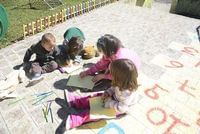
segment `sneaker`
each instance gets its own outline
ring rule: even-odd
[[[66,130],[70,130],[71,129],[70,126],[70,116],[69,114],[66,120]]]
[[[34,86],[35,85],[43,80],[45,78],[40,74],[41,75],[36,74],[29,82],[29,83],[26,87]]]
[[[24,72],[23,67],[20,67],[18,77],[19,83],[21,83],[25,82],[26,77],[25,70]]]
[[[68,107],[71,107],[71,104],[69,99],[69,95],[67,94],[69,94],[68,90],[64,90],[64,96],[66,103],[67,101]]]

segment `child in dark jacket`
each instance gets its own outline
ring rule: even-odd
[[[56,41],[56,40],[53,34],[49,33],[47,33],[43,35],[41,40],[37,43],[31,46],[26,52],[23,60],[24,68],[25,71],[29,78],[30,78],[33,80],[39,80],[42,78],[41,75],[42,74],[51,72],[57,69],[58,65],[55,61],[56,53],[57,53],[55,49]],[[36,58],[34,61],[30,61],[31,57],[34,54],[36,54]]]

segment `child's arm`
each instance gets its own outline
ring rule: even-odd
[[[94,77],[92,81],[95,82],[99,81],[100,80],[105,79],[112,80],[112,75],[111,75],[109,70],[108,72],[108,68],[104,74],[99,74]],[[87,74],[86,73],[86,75],[87,75]]]
[[[87,70],[86,71],[87,76],[88,75],[92,75],[99,71],[104,70],[106,70],[107,69],[110,62],[110,60],[104,56],[103,56],[101,60],[99,61],[94,65]]]
[[[107,99],[111,97],[114,93],[114,89],[115,88],[111,87],[105,91],[104,92],[102,95],[102,99],[105,103],[106,99]]]
[[[114,94],[114,89],[115,91],[114,87],[111,87],[107,89],[104,93],[110,94],[108,95],[111,96]]]
[[[109,72],[109,74],[105,74],[105,79],[107,79],[112,80],[112,76]]]
[[[33,45],[26,51],[23,61],[25,63],[29,62],[29,61],[31,57],[34,52],[35,45]]]
[[[127,111],[130,104],[135,97],[135,94],[130,93],[130,91],[126,90],[122,91],[118,91],[116,88],[114,91],[113,89],[113,93],[112,97],[109,98],[104,101],[104,106],[108,108],[113,108],[117,111],[121,113],[125,113]],[[118,93],[115,93],[116,92]]]
[[[121,102],[114,100],[113,101],[111,97],[105,100],[105,102],[104,107],[107,108],[114,108],[115,110],[116,111],[121,113],[125,113],[128,109],[128,104],[124,103],[126,102],[121,101]]]

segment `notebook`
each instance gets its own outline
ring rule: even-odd
[[[77,87],[81,88],[92,89],[93,88],[95,83],[93,81],[92,83],[93,76],[87,76],[83,78],[80,78],[79,74],[73,74],[75,75],[70,75],[69,79],[67,83],[67,86]]]
[[[74,65],[72,66],[61,67],[59,70],[62,72],[69,73],[71,73],[77,70],[82,68],[82,65]]]
[[[103,119],[108,118],[115,118],[116,116],[115,110],[110,108],[107,108],[103,107],[103,102],[101,98],[101,96],[97,96],[99,97],[94,97],[89,99],[90,107],[90,115],[91,119],[96,119],[105,118]]]

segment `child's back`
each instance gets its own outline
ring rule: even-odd
[[[70,27],[72,28],[67,29],[63,36],[64,36],[64,39],[68,41],[73,37],[80,37],[84,42],[85,38],[85,37],[83,33],[79,28],[75,27]]]
[[[116,54],[115,55],[114,59],[111,60],[122,59],[129,59],[134,63],[137,68],[138,69],[139,69],[141,64],[140,61],[139,56],[133,51],[127,48],[120,48]]]
[[[83,40],[79,37],[72,37],[67,44],[64,44],[56,46],[56,52],[57,50],[56,57],[56,61],[60,66],[72,64],[70,63],[73,62],[76,60],[76,56],[78,56],[82,50],[83,46]]]

